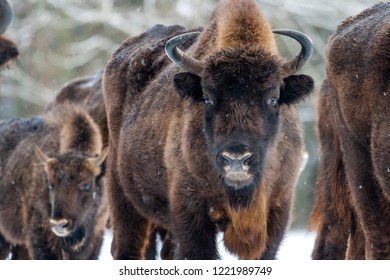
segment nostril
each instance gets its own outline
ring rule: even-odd
[[[231,162],[232,159],[227,156],[223,154],[221,156],[222,162],[224,166],[229,166]]]
[[[67,220],[65,221],[61,224],[62,227],[65,228],[69,226],[69,221]]]
[[[243,165],[245,166],[249,166],[249,164],[253,156],[253,154],[250,154],[246,156],[243,158]]]
[[[231,159],[228,157],[224,155],[222,155],[220,156],[221,162],[221,164],[223,168],[225,171],[229,171],[231,167]]]

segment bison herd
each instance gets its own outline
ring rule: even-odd
[[[314,43],[304,34],[290,29],[272,29],[254,0],[221,0],[204,28],[188,29],[178,25],[168,26],[156,25],[138,36],[130,37],[121,44],[103,69],[90,76],[75,79],[66,84],[39,116],[0,120],[0,259],[98,259],[106,228],[114,232],[110,252],[115,259],[218,259],[217,233],[222,232],[224,248],[241,259],[274,259],[291,222],[296,183],[299,177],[304,153],[303,131],[299,117],[299,106],[314,90],[314,81],[310,76],[299,73],[312,55]],[[317,99],[317,129],[320,148],[320,161],[315,188],[315,202],[308,226],[317,233],[312,259],[390,259],[390,3],[379,3],[357,15],[344,20],[329,39],[326,55],[326,74]],[[12,19],[12,8],[7,0],[0,0],[0,62],[2,68],[11,66],[18,55],[16,44],[3,35]],[[300,44],[300,52],[289,60],[279,55],[276,36],[284,36]],[[161,250],[156,244],[157,234],[162,240]]]

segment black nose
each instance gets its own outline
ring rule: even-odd
[[[245,172],[249,170],[250,164],[250,160],[253,156],[253,154],[248,152],[244,153],[235,153],[223,152],[221,155],[222,163],[224,170],[230,172]]]

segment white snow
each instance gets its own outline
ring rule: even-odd
[[[281,246],[277,255],[277,260],[291,260],[295,261],[300,260],[310,260],[311,253],[314,246],[315,237],[315,233],[304,231],[306,230],[290,230],[287,234]],[[100,258],[102,260],[112,260],[110,249],[112,237],[112,232],[109,230],[107,230],[104,241]],[[222,235],[218,235],[218,241],[221,258],[224,260],[229,260],[236,259],[236,257],[228,253],[223,246]]]

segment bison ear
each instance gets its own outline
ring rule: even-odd
[[[306,97],[310,95],[314,88],[314,80],[310,76],[301,74],[303,75],[292,75],[284,78],[284,84],[281,88],[279,103],[282,104],[287,104],[287,105],[299,103],[301,101]]]
[[[179,93],[182,98],[190,98],[194,100],[194,101],[203,102],[203,94],[201,86],[201,79],[200,77],[190,73],[179,73],[175,75],[173,80],[175,89]]]

